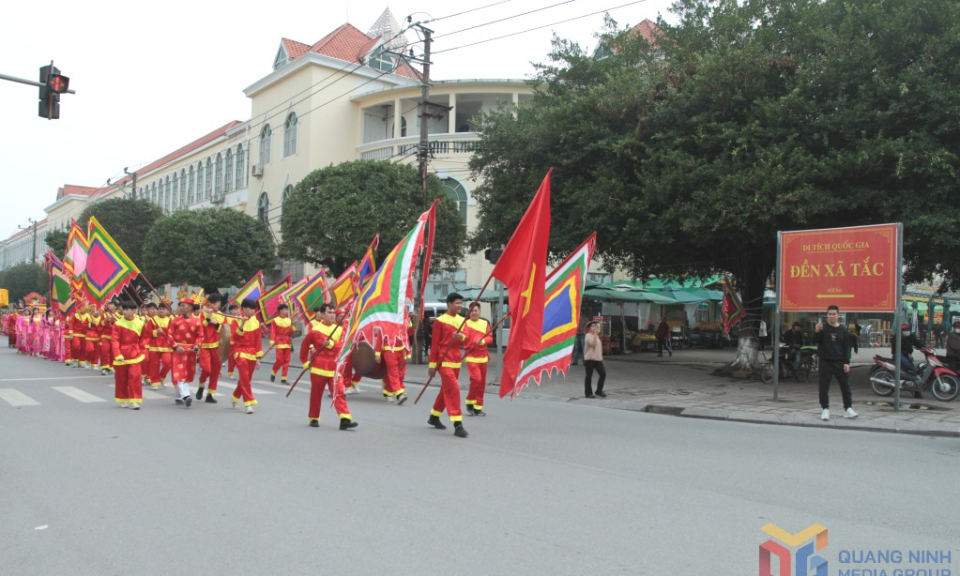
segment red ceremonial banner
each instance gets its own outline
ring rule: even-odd
[[[781,232],[779,284],[780,294],[780,310],[785,311],[820,311],[835,303],[843,312],[895,312],[896,306],[898,232],[899,224],[885,224],[873,226]]]

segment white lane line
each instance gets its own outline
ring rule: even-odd
[[[28,396],[14,389],[0,389],[0,398],[9,404],[14,407],[39,405],[39,403]]]
[[[106,402],[107,400],[86,392],[75,387],[65,386],[63,387],[53,387],[53,389],[74,399],[84,403]]]
[[[24,378],[4,379],[0,379],[0,382],[15,382],[38,381],[68,380],[95,379],[100,379],[104,376],[77,376],[75,377],[58,377],[36,378]]]

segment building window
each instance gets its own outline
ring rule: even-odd
[[[297,129],[298,119],[296,113],[291,113],[287,118],[284,128],[284,133],[283,156],[285,157],[297,153]]]
[[[405,118],[401,116],[401,137],[406,137],[407,135],[407,122]]]
[[[222,156],[219,152],[216,158],[215,169],[215,176],[214,193],[219,196],[223,190],[223,160]]]
[[[453,178],[446,178],[442,180],[442,185],[447,196],[454,201],[458,212],[464,224],[467,224],[467,192],[463,185]]]
[[[169,212],[171,207],[171,183],[168,175],[165,180],[164,203],[163,207],[166,212]]]
[[[212,190],[213,182],[213,164],[212,160],[208,157],[206,165],[205,182],[204,195],[204,199],[210,199]]]
[[[225,170],[224,192],[229,192],[233,186],[233,168],[234,170],[233,161],[233,153],[231,148],[226,151]]]
[[[152,185],[151,190],[151,203],[157,204],[157,194],[156,183],[155,181]]]
[[[178,177],[177,173],[174,173],[172,179],[172,200],[171,204],[172,210],[177,210],[180,205],[179,198],[179,190]]]
[[[368,63],[370,67],[380,72],[388,73],[394,71],[396,64],[392,56],[386,53],[390,49],[386,44],[382,44],[373,50],[368,57]]]
[[[180,203],[181,209],[185,209],[187,207],[186,200],[187,200],[186,195],[186,170],[182,169],[180,175]]]
[[[189,168],[188,184],[187,191],[188,205],[192,205],[194,202],[194,167],[191,165]]]
[[[266,225],[269,226],[269,198],[267,193],[263,192],[259,198],[257,206],[257,218]]]
[[[266,124],[263,128],[260,135],[259,162],[261,166],[268,164],[271,158],[271,143],[272,131],[270,125]]]
[[[284,66],[288,61],[288,56],[282,45],[279,49],[274,62],[273,69],[277,70]]]
[[[202,161],[197,163],[197,173],[196,200],[198,202],[202,201],[203,197],[203,165]]]
[[[236,151],[236,180],[235,184],[237,188],[243,188],[246,182],[245,161],[245,154],[242,145],[238,145]]]
[[[291,195],[293,191],[293,185],[287,185],[282,194],[281,203],[281,217],[284,212],[286,203]]]

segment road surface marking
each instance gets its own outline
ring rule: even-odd
[[[86,392],[75,387],[65,386],[63,387],[53,387],[53,389],[74,399],[84,403],[106,402],[107,400]]]
[[[0,399],[2,399],[12,406],[14,407],[40,405],[39,402],[36,401],[15,389],[0,389]]]
[[[79,376],[75,377],[58,377],[36,378],[22,378],[4,379],[0,379],[0,382],[15,382],[38,381],[67,380],[92,379],[99,379],[104,378],[101,376]]]

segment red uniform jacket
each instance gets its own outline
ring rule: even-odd
[[[73,337],[83,339],[87,331],[89,323],[89,316],[81,313],[76,313],[73,317],[70,323],[70,330]]]
[[[202,342],[202,332],[201,320],[191,315],[186,316],[188,317],[178,316],[172,319],[166,332],[175,345],[188,349],[199,347]]]
[[[464,332],[466,339],[463,343],[463,349],[468,352],[466,356],[465,361],[469,363],[487,363],[489,360],[489,355],[486,344],[489,342],[490,338],[487,334],[490,328],[488,322],[482,318],[475,321],[468,319],[464,327]]]
[[[201,347],[207,349],[214,349],[219,347],[220,335],[220,331],[226,318],[224,315],[218,312],[208,312],[203,314],[203,334]]]
[[[429,359],[429,368],[443,367],[448,368],[461,368],[461,347],[460,342],[453,342],[453,338],[464,319],[461,316],[445,313],[434,320],[433,326]],[[439,357],[446,351],[444,358]]]
[[[99,342],[100,336],[100,326],[103,316],[95,317],[91,314],[88,318],[85,332],[85,336],[88,341],[95,341]]]
[[[337,358],[343,346],[341,339],[343,332],[340,326],[332,324],[317,323],[305,337],[302,343],[300,353],[300,359],[305,368],[310,367],[311,373],[329,377],[334,377]],[[309,357],[311,348],[319,350],[311,362]]]
[[[274,319],[271,325],[270,341],[277,349],[292,348],[292,341],[293,327],[291,318],[278,318]]]
[[[234,336],[234,354],[237,359],[258,360],[263,356],[262,343],[259,320],[254,316],[245,320]]]
[[[122,318],[113,325],[111,347],[115,365],[123,365],[139,363],[143,361],[146,349],[146,343],[149,337],[143,320],[138,318],[127,320]]]

